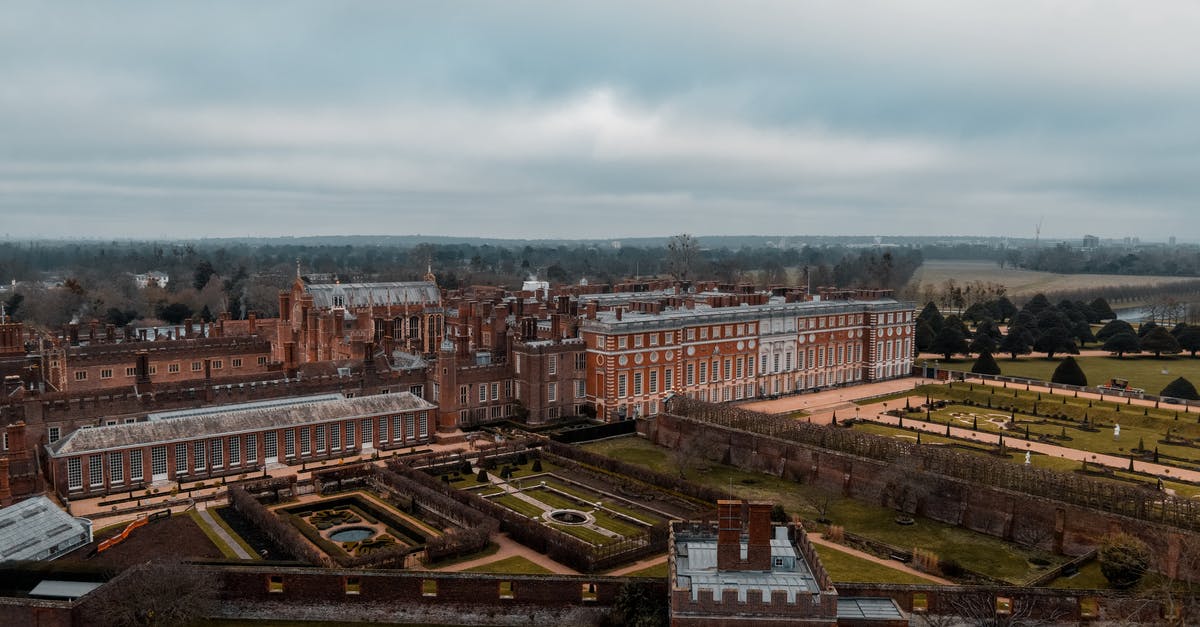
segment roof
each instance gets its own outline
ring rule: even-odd
[[[73,599],[81,597],[105,584],[99,582],[48,580],[42,580],[28,594],[32,596],[67,599]]]
[[[439,288],[433,282],[415,282],[345,283],[307,285],[304,290],[313,297],[314,307],[325,308],[334,308],[334,296],[343,297],[342,305],[347,308],[380,305],[440,305],[441,296]]]
[[[272,427],[281,428],[322,422],[342,418],[346,419],[395,413],[436,409],[435,405],[408,392],[348,398],[338,395],[325,395],[303,399],[296,403],[280,405],[278,401],[263,401],[226,407],[215,407],[167,419],[74,430],[70,435],[47,447],[52,457],[58,457],[177,441],[191,440],[201,437],[256,431]]]
[[[71,516],[57,507],[46,496],[37,496],[0,509],[0,562],[9,561],[50,559],[91,541],[90,523]]]
[[[905,618],[904,614],[891,598],[850,597],[852,598],[838,597],[837,616],[839,620],[855,619],[860,620],[901,620]]]
[[[786,537],[774,537],[771,541],[772,564],[776,563],[776,558],[784,558],[785,567],[773,566],[771,571],[718,571],[717,566],[717,540],[714,534],[703,534],[699,536],[677,536],[675,551],[675,567],[676,584],[680,587],[690,589],[692,599],[697,601],[700,588],[712,590],[714,598],[722,598],[721,590],[737,590],[738,601],[746,601],[746,591],[753,589],[761,590],[764,599],[770,599],[773,591],[784,591],[788,603],[794,603],[797,595],[802,593],[815,594],[822,591],[805,560]]]
[[[820,315],[877,311],[906,311],[914,309],[912,304],[891,299],[866,300],[800,301],[788,303],[777,296],[764,305],[739,305],[716,307],[698,302],[691,308],[667,308],[657,313],[624,310],[619,321],[614,310],[597,311],[595,319],[582,320],[583,329],[611,331],[618,328],[665,327],[675,328],[681,325],[703,324],[759,320],[764,317],[776,315]]]

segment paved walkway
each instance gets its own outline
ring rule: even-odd
[[[830,389],[819,392],[798,394],[773,400],[747,402],[740,404],[742,408],[763,413],[774,414],[790,413],[798,411],[812,412],[833,411],[840,407],[847,407],[856,400],[911,390],[918,386],[933,380],[907,377],[880,382]]]
[[[808,539],[814,544],[818,544],[889,568],[944,585],[959,585],[946,579],[923,572],[895,560],[886,559],[833,542],[824,538],[817,532],[808,532]]]
[[[498,544],[499,548],[496,553],[476,559],[458,563],[438,569],[432,569],[440,572],[458,572],[511,557],[520,556],[557,574],[580,574],[576,570],[557,562],[518,543],[510,538],[504,533],[493,536],[492,541]]]
[[[244,549],[240,543],[230,536],[223,526],[216,522],[206,506],[198,506],[197,511],[198,515],[203,521],[226,545],[230,547],[239,559],[256,559],[249,552]]]

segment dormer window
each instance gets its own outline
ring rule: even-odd
[[[333,307],[339,308],[344,307],[344,297],[340,295],[335,295],[332,299]]]

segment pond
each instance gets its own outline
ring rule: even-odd
[[[376,531],[370,528],[364,527],[347,527],[330,534],[330,539],[337,542],[351,542],[362,541],[375,535]]]

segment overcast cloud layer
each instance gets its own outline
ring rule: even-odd
[[[609,237],[671,234],[969,234],[1031,236],[1044,215],[1045,235],[1197,239],[1200,222],[1200,4],[1192,1],[1000,2],[792,2],[683,3],[459,2],[71,2],[5,3],[0,31],[0,234],[78,237],[157,237],[409,233],[502,237]]]

